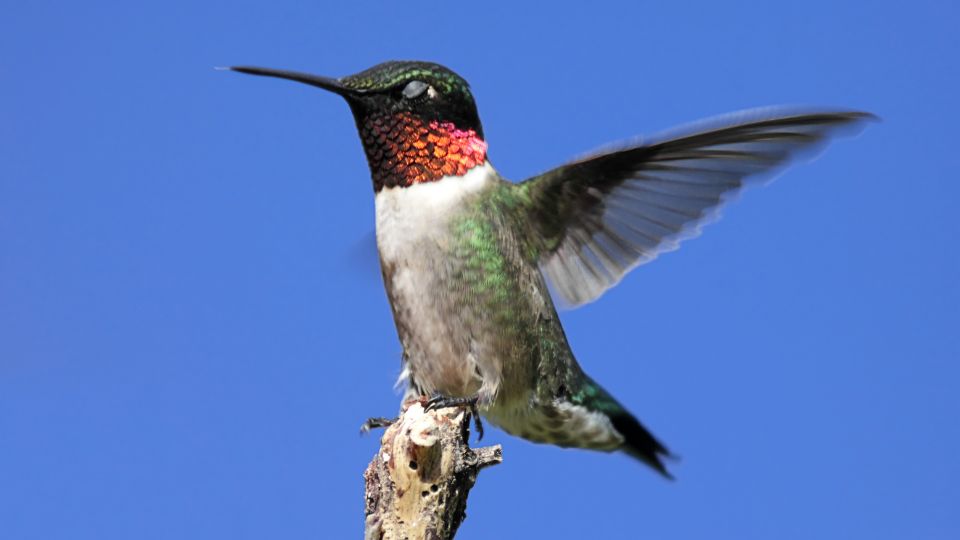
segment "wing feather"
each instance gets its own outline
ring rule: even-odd
[[[698,235],[701,226],[717,216],[719,207],[745,184],[770,177],[796,157],[819,149],[832,135],[859,128],[874,116],[860,112],[796,112],[781,108],[768,108],[741,112],[711,120],[656,138],[649,142],[587,157],[529,179],[518,186],[526,193],[529,222],[534,224],[530,239],[545,274],[564,303],[575,306],[594,300],[632,269],[676,248],[682,240]]]

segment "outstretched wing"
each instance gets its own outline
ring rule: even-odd
[[[766,108],[741,112],[711,120],[640,145],[596,155],[554,169],[517,185],[526,195],[532,245],[538,255],[542,270],[562,299],[573,307],[596,299],[631,269],[677,247],[680,241],[697,235],[702,224],[714,217],[719,206],[748,181],[769,177],[795,157],[821,147],[831,135],[860,126],[873,115],[860,112],[794,112],[781,108]]]

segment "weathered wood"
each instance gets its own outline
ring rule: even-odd
[[[461,408],[448,408],[426,412],[420,402],[413,402],[404,411],[398,420],[387,428],[381,440],[381,447],[365,471],[366,497],[366,540],[448,540],[453,538],[465,515],[467,497],[480,469],[502,462],[500,445],[475,449],[469,449],[470,415]]]

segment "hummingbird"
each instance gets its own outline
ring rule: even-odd
[[[406,387],[404,399],[427,399],[428,407],[466,406],[509,433],[534,442],[628,454],[670,479],[664,460],[671,452],[619,401],[586,373],[576,359],[557,314],[557,304],[574,307],[594,301],[634,268],[676,248],[681,241],[697,235],[722,204],[745,185],[770,177],[799,156],[820,149],[832,135],[858,130],[873,115],[853,110],[799,110],[783,107],[753,109],[694,124],[638,143],[625,144],[571,162],[518,183],[505,180],[492,165],[475,99],[466,80],[441,64],[417,61],[390,61],[339,79],[292,71],[244,66],[228,68],[241,73],[286,79],[311,85],[343,97],[351,109],[370,170],[375,202],[376,238],[383,281],[403,351],[401,379]]]

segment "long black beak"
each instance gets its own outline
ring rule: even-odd
[[[363,91],[347,88],[336,79],[292,71],[249,66],[234,66],[226,69],[238,72],[248,74],[286,79],[314,86],[335,93],[344,97],[359,96]]]

